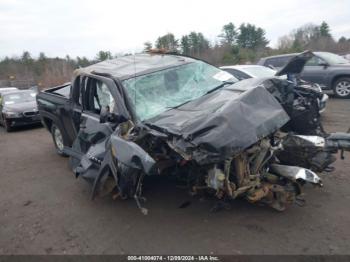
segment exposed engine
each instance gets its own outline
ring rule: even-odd
[[[113,193],[114,198],[119,197],[123,199],[134,198],[143,213],[147,213],[146,209],[142,207],[142,181],[147,173],[141,171],[140,166],[147,162],[150,166],[142,166],[143,170],[147,170],[148,174],[168,175],[175,176],[181,181],[185,181],[189,191],[193,194],[210,193],[221,201],[226,202],[238,198],[244,198],[252,203],[260,202],[282,212],[289,205],[294,203],[303,204],[302,185],[306,183],[322,186],[322,182],[319,176],[312,170],[319,171],[325,170],[334,160],[333,155],[340,149],[350,150],[350,134],[331,134],[328,139],[315,136],[288,135],[281,137],[276,134],[264,138],[245,150],[223,161],[216,163],[200,165],[193,160],[192,156],[180,151],[168,140],[163,137],[150,135],[142,136],[140,131],[135,131],[132,123],[126,122],[119,126],[115,132],[118,136],[110,136],[114,131],[106,124],[104,129],[99,130],[87,139],[79,139],[79,150],[66,151],[73,157],[72,162],[76,176],[80,175],[94,184],[93,197],[99,194],[105,194],[104,190]],[[128,141],[135,141],[135,152],[129,165],[122,164],[123,158],[123,151]],[[148,161],[140,160],[137,151],[144,153],[143,149],[151,152]],[[88,148],[85,155],[76,153],[83,148]],[[86,138],[83,131],[79,135]],[[97,171],[99,176],[92,175]],[[117,160],[117,154],[120,161]]]

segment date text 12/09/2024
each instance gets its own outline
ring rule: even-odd
[[[190,255],[191,256],[171,255],[164,255],[166,256],[158,255],[148,255],[146,256],[128,256],[127,259],[129,261],[220,261],[219,257],[211,255],[198,255],[194,256]]]

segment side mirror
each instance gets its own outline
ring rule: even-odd
[[[101,111],[100,112],[100,123],[106,123],[108,121],[110,113],[110,111],[109,107],[102,107]]]
[[[109,108],[108,106],[103,108],[102,107],[100,114],[100,123],[104,123],[108,122],[116,124],[121,123],[125,121],[127,121],[128,120],[124,117],[114,113],[111,113]]]

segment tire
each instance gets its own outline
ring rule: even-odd
[[[63,153],[63,149],[65,145],[62,133],[59,127],[53,123],[51,127],[51,131],[52,137],[56,150],[57,154],[61,155],[62,156],[67,156],[67,155]]]
[[[350,98],[350,77],[342,77],[335,81],[335,82],[333,86],[333,90],[336,97],[341,98]]]

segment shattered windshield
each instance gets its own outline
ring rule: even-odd
[[[129,79],[123,81],[123,84],[128,94],[134,105],[137,116],[140,120],[144,120],[149,119],[171,108],[177,107],[185,103],[198,98],[228,82],[237,82],[238,80],[228,73],[201,61],[198,61],[184,65]]]
[[[36,93],[34,92],[20,92],[16,93],[13,93],[4,95],[4,99],[3,97],[4,103],[6,105],[15,104],[29,102],[35,101]]]

